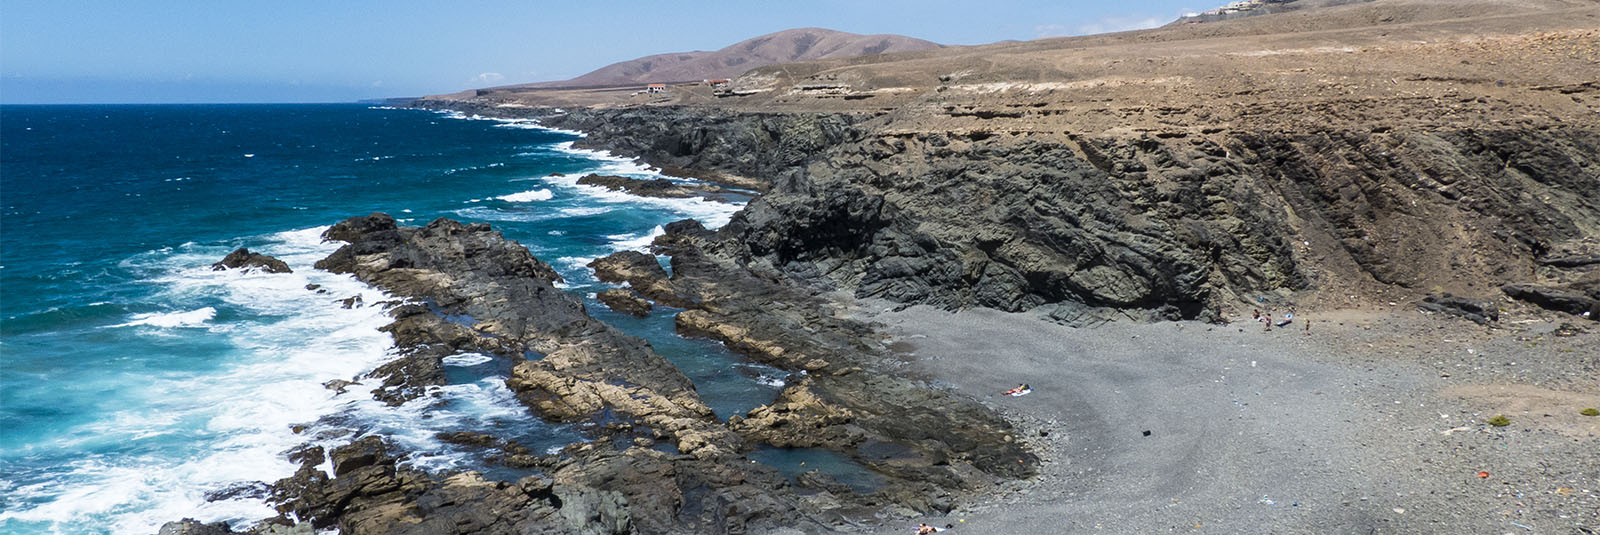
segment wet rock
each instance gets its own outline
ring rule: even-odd
[[[1447,293],[1442,295],[1425,297],[1417,306],[1422,310],[1442,313],[1450,316],[1461,317],[1483,325],[1498,321],[1499,317],[1499,310],[1493,303],[1487,300],[1475,299],[1451,295]]]
[[[682,298],[670,288],[668,274],[654,255],[635,251],[621,251],[592,261],[588,266],[594,270],[596,278],[604,282],[619,283],[627,283],[633,291],[642,296],[667,306],[686,307],[694,304]]]
[[[194,519],[186,518],[182,520],[163,524],[156,535],[232,535],[236,533],[224,522],[206,524]]]
[[[325,381],[322,385],[326,389],[335,391],[340,394],[342,394],[346,392],[347,387],[361,384],[362,383],[339,379]]]
[[[647,197],[666,198],[681,198],[702,197],[711,200],[726,200],[717,194],[725,192],[724,188],[712,185],[675,182],[666,178],[640,179],[618,176],[588,174],[578,179],[577,184],[604,187],[612,191],[624,191],[630,194]]]
[[[246,498],[257,499],[269,497],[272,489],[265,483],[257,481],[231,485],[222,489],[206,492],[204,496],[207,502],[211,502]]]
[[[653,307],[650,302],[637,296],[629,290],[620,288],[615,288],[597,292],[596,298],[612,310],[637,317],[647,317]]]
[[[292,271],[286,263],[274,257],[258,253],[253,253],[244,248],[240,248],[225,256],[222,260],[213,264],[211,269],[218,271],[229,269],[248,269],[255,268],[270,273],[291,273]]]
[[[578,487],[564,487],[557,495],[562,501],[561,516],[575,533],[583,535],[626,535],[634,531],[626,497],[617,492]]]
[[[334,478],[308,473],[310,466],[303,466],[299,473],[274,485],[280,511],[300,519],[302,526],[338,530],[349,535],[406,534],[497,534],[550,532],[537,528],[550,525],[559,504],[547,487],[526,478],[517,484],[486,481],[477,473],[465,472],[438,479],[396,464],[400,458],[391,453],[392,446],[376,436],[369,436],[333,450],[332,456],[338,475]]]
[[[336,477],[345,475],[357,469],[382,463],[391,465],[396,460],[390,453],[389,445],[380,437],[375,435],[369,435],[349,444],[334,449],[330,455]]]

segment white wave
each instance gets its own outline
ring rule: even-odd
[[[602,214],[610,211],[614,208],[608,207],[594,207],[573,207],[563,208],[557,211],[561,216],[568,217],[579,217]]]
[[[524,202],[545,201],[553,198],[553,193],[548,189],[534,190],[494,197],[496,199],[511,202]]]
[[[606,236],[612,241],[612,247],[619,251],[628,250],[647,251],[649,247],[658,236],[664,235],[664,227],[657,225],[652,230],[638,234],[623,234]]]
[[[295,472],[282,453],[307,439],[291,428],[343,410],[348,401],[321,386],[328,379],[357,377],[391,358],[392,339],[377,328],[390,322],[382,307],[341,308],[333,299],[359,295],[369,304],[390,298],[351,277],[317,270],[310,264],[332,252],[339,244],[321,242],[322,227],[266,235],[251,241],[250,248],[283,259],[295,272],[272,274],[234,270],[212,271],[208,266],[236,244],[190,245],[153,251],[122,262],[160,290],[151,300],[170,303],[219,302],[187,312],[135,319],[150,324],[200,325],[211,332],[195,334],[232,348],[207,357],[221,365],[193,372],[165,372],[127,378],[127,388],[117,394],[130,400],[117,414],[63,434],[66,448],[75,440],[160,440],[167,435],[182,435],[191,452],[88,459],[63,468],[66,473],[33,487],[28,503],[0,513],[0,520],[50,523],[56,532],[152,533],[164,522],[187,516],[205,521],[249,522],[277,514],[265,502],[244,498],[206,503],[204,493],[244,482],[277,480]],[[242,319],[214,322],[217,306],[237,310]],[[305,289],[311,283],[329,291],[322,294]]]
[[[588,135],[579,131],[562,129],[543,126],[536,119],[516,118],[504,118],[488,117],[475,114],[468,114],[453,110],[440,110],[440,114],[447,118],[463,120],[471,120],[490,121],[502,123],[496,126],[511,128],[533,129],[542,130],[581,137]]]
[[[130,322],[115,325],[112,327],[148,326],[168,328],[175,327],[195,327],[202,326],[216,315],[216,310],[212,307],[204,307],[199,309],[182,312],[150,313],[134,314]]]
[[[590,262],[594,261],[597,257],[567,257],[558,257],[552,264],[570,271],[586,267]]]
[[[600,203],[615,208],[619,205],[634,206],[643,206],[672,213],[677,217],[696,219],[708,228],[718,228],[726,224],[736,212],[742,208],[743,204],[711,201],[699,197],[687,198],[664,198],[644,197],[593,185],[579,185],[577,176],[545,177],[547,182],[575,191]],[[575,209],[590,210],[596,207],[581,207]]]
[[[454,366],[467,367],[474,366],[492,361],[494,357],[475,353],[468,353],[448,356],[443,358],[443,363],[447,365]]]

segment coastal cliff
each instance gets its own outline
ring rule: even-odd
[[[1585,275],[1559,272],[1548,260],[1586,250],[1600,224],[1600,130],[1582,125],[1475,128],[1322,128],[1112,133],[883,132],[884,119],[855,115],[742,113],[693,107],[582,109],[544,118],[549,125],[589,132],[581,146],[637,156],[665,168],[688,168],[709,181],[730,176],[764,190],[706,248],[758,270],[816,287],[911,304],[1023,311],[1045,306],[1060,317],[1104,316],[1110,308],[1151,318],[1217,319],[1225,308],[1266,295],[1328,306],[1356,305],[1397,295],[1446,292],[1492,296],[1504,285]]]
[[[641,159],[665,172],[760,194],[715,231],[689,219],[668,225],[647,251],[624,251],[591,262],[608,306],[633,314],[672,313],[678,334],[715,340],[751,360],[795,374],[774,401],[722,422],[713,416],[688,378],[643,342],[593,318],[545,264],[485,226],[444,220],[409,229],[380,214],[340,222],[325,237],[350,243],[316,267],[354,276],[404,299],[390,328],[402,358],[378,370],[377,400],[400,403],[441,382],[439,359],[460,351],[494,355],[512,369],[507,385],[538,419],[591,423],[590,441],[540,456],[499,435],[452,436],[450,441],[498,451],[499,463],[541,472],[509,483],[472,474],[432,475],[408,468],[381,437],[361,437],[326,452],[309,446],[293,453],[302,471],[272,487],[286,516],[347,532],[726,533],[875,529],[874,522],[950,513],[1003,487],[1008,505],[1053,485],[1049,505],[1090,503],[1156,465],[1162,488],[1126,500],[1163,511],[1199,487],[1201,508],[1239,498],[1228,477],[1251,471],[1253,461],[1225,455],[1227,477],[1202,482],[1212,466],[1188,461],[1246,449],[1296,455],[1308,449],[1360,465],[1370,442],[1397,452],[1373,470],[1413,469],[1416,443],[1454,459],[1461,447],[1435,418],[1478,418],[1477,412],[1432,413],[1437,399],[1419,396],[1402,447],[1382,430],[1310,422],[1293,429],[1319,439],[1273,438],[1284,416],[1248,421],[1244,394],[1290,384],[1301,416],[1336,410],[1345,424],[1373,416],[1349,407],[1400,405],[1396,386],[1368,387],[1371,361],[1347,362],[1360,348],[1416,347],[1415,328],[1386,341],[1337,322],[1327,343],[1306,334],[1247,351],[1258,384],[1230,391],[1245,330],[1205,336],[1204,354],[1184,354],[1186,324],[1211,332],[1257,307],[1319,312],[1369,308],[1461,315],[1493,330],[1504,310],[1600,320],[1600,92],[1596,4],[1552,1],[1517,9],[1477,2],[1465,18],[1440,1],[1392,0],[1123,34],[784,65],[751,70],[724,89],[646,105],[568,92],[488,92],[418,100],[416,107],[526,120],[586,134],[573,145]],[[792,480],[751,458],[767,447],[825,449],[882,481],[862,490],[810,471]],[[1025,340],[975,340],[959,323],[918,339],[944,351],[932,357],[873,317],[928,318],[928,310],[1015,313],[987,329]],[[1131,319],[1113,330],[1136,342],[1093,340],[1065,355],[1041,320],[1078,327]],[[1024,418],[996,409],[996,383],[1032,375],[1045,385]],[[1415,352],[1471,370],[1406,369],[1406,386],[1468,373],[1499,381],[1469,346],[1465,356]],[[1556,387],[1593,374],[1593,355],[1535,354]],[[1327,506],[1315,512],[1345,528],[1389,527],[1363,504],[1358,514]],[[1350,480],[1364,494],[1387,494],[1391,472]],[[1158,463],[1114,453],[1167,440]],[[1143,527],[1186,525],[1206,510],[1179,519],[1135,517]],[[615,189],[644,188],[625,178],[596,176],[586,182]],[[1538,436],[1574,457],[1565,430]],[[928,368],[983,376],[981,380],[921,375]],[[1273,473],[1305,475],[1293,459],[1272,464]],[[1552,337],[1580,337],[1586,328],[1564,324]],[[1592,381],[1578,393],[1560,403],[1587,403]],[[1152,438],[1151,420],[1179,431]],[[1135,400],[1122,392],[1130,378],[1140,378]],[[1463,466],[1428,482],[1458,481]],[[1331,490],[1300,488],[1336,504]]]

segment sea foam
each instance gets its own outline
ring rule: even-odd
[[[168,455],[154,442],[139,455],[91,455],[66,467],[70,473],[24,489],[29,505],[0,511],[0,520],[45,523],[58,532],[152,533],[164,522],[189,516],[205,521],[248,522],[277,514],[259,498],[241,498],[207,502],[204,493],[254,481],[271,482],[295,472],[282,453],[306,440],[291,428],[342,410],[349,402],[320,385],[330,379],[356,377],[392,357],[391,338],[377,328],[390,322],[381,307],[342,308],[334,299],[358,295],[371,304],[389,297],[350,277],[312,269],[311,264],[335,250],[336,244],[320,242],[321,227],[268,235],[251,241],[250,248],[279,257],[295,269],[293,273],[274,274],[236,270],[212,271],[208,265],[227,252],[232,245],[185,246],[148,252],[122,263],[150,275],[147,281],[160,287],[158,301],[177,303],[208,301],[221,303],[181,312],[139,314],[112,328],[187,327],[210,330],[194,335],[229,345],[228,355],[214,355],[227,363],[201,372],[159,374],[125,381],[128,391],[118,393],[141,400],[126,411],[88,425],[91,436],[121,436],[134,445],[181,435],[190,454]],[[216,321],[219,306],[234,309],[237,320]],[[320,285],[324,294],[305,289],[308,284]]]
[[[553,198],[553,193],[548,189],[538,189],[500,196],[492,198],[499,200],[510,202],[526,202],[545,201]]]

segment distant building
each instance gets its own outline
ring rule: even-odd
[[[646,87],[646,91],[649,93],[657,93],[665,91],[667,87],[666,84],[658,83],[648,84]]]
[[[709,86],[714,88],[723,87],[729,84],[730,80],[728,79],[707,79],[703,81]]]

